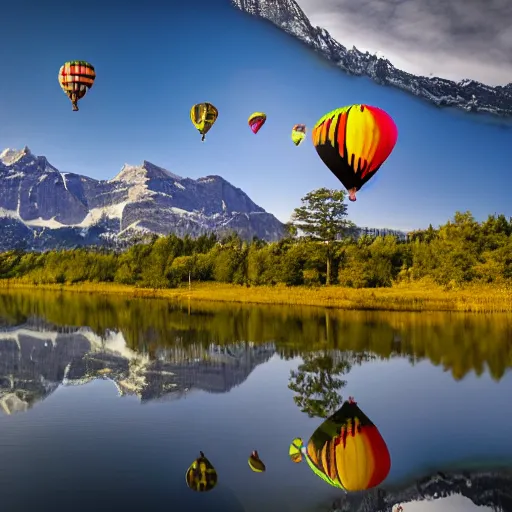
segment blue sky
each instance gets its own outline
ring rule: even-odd
[[[442,224],[457,210],[471,210],[479,220],[494,212],[512,216],[511,189],[512,131],[490,120],[459,112],[438,109],[400,91],[376,85],[365,78],[349,77],[273,26],[237,11],[227,0],[191,0],[187,2],[157,2],[133,3],[108,0],[71,5],[23,0],[3,8],[2,42],[4,50],[0,88],[0,148],[29,146],[35,154],[44,155],[62,172],[76,172],[100,179],[111,179],[125,163],[137,164],[146,159],[179,175],[194,178],[217,173],[245,191],[254,201],[285,222],[306,192],[318,187],[343,188],[318,157],[309,137],[299,148],[290,141],[291,126],[297,122],[311,126],[328,111],[352,103],[367,103],[386,109],[396,121],[400,135],[396,149],[373,180],[359,192],[357,202],[349,206],[349,215],[358,225],[407,229]],[[59,65],[70,59],[88,60],[96,66],[97,81],[75,114],[57,82]],[[219,120],[202,143],[188,116],[191,104],[209,100],[220,109]],[[248,129],[247,118],[255,110],[267,112],[268,122],[256,136]]]

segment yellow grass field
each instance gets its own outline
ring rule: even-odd
[[[390,288],[364,289],[343,288],[338,286],[318,287],[255,286],[251,287],[218,283],[193,283],[191,289],[186,286],[175,289],[151,289],[107,283],[87,283],[59,285],[38,285],[16,280],[0,280],[0,289],[32,289],[101,294],[123,295],[138,298],[163,298],[171,300],[187,300],[283,305],[315,306],[351,310],[426,311],[449,311],[491,313],[512,313],[512,287],[487,285],[448,290],[431,284],[413,284],[401,285]]]

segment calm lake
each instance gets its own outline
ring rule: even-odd
[[[133,299],[35,291],[4,292],[0,293],[0,494],[4,511],[108,510],[113,511],[327,512],[331,509],[357,511],[392,511],[401,503],[404,511],[512,510],[512,340],[512,316],[476,316],[434,313],[417,314],[326,311],[322,309],[248,306]],[[293,465],[288,456],[289,443],[297,436],[307,440],[322,421],[326,411],[333,411],[350,395],[378,427],[388,446],[392,461],[391,473],[379,489],[347,495],[316,477],[305,462]],[[184,474],[201,449],[218,471],[219,485],[209,493],[195,493],[187,487]],[[267,469],[265,473],[252,473],[247,461],[252,450],[257,450]]]

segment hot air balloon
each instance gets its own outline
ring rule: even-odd
[[[306,136],[306,126],[303,124],[296,124],[298,125],[294,125],[292,129],[292,133],[291,137],[293,142],[296,146],[299,146]]]
[[[217,485],[218,479],[217,472],[201,450],[200,457],[195,460],[187,470],[186,475],[186,482],[188,487],[194,491],[205,492],[212,490]]]
[[[264,124],[265,123],[267,118],[266,114],[265,114],[261,112],[255,112],[249,117],[248,122],[249,126],[254,134],[258,133],[258,132]]]
[[[89,63],[85,61],[68,61],[60,68],[58,78],[60,86],[72,102],[73,111],[78,111],[78,101],[84,97],[95,81],[96,75],[94,67]]]
[[[300,438],[295,438],[290,445],[289,450],[289,456],[292,462],[296,463],[300,463],[303,459],[302,450],[306,448],[303,447],[303,440]]]
[[[361,410],[351,397],[341,408],[321,424],[313,434],[305,447],[300,448],[314,473],[332,486],[348,491],[358,491],[370,489],[382,483],[388,475],[391,467],[390,455],[386,444],[377,428]],[[292,450],[290,446],[290,457]]]
[[[397,141],[398,133],[395,123],[388,114],[379,108],[367,105],[357,104],[332,111],[320,119],[312,130],[312,140],[318,154],[324,163],[341,182],[348,191],[350,201],[356,201],[356,193],[380,168],[391,153]]]
[[[257,451],[256,450],[251,453],[251,454],[248,460],[248,463],[251,469],[255,472],[265,472],[266,470],[265,464],[262,462]]]
[[[204,141],[206,135],[216,121],[218,117],[218,111],[216,107],[209,103],[201,103],[195,105],[191,108],[190,115],[191,121],[202,136],[202,141]]]

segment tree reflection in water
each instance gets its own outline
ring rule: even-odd
[[[343,402],[343,398],[339,391],[348,383],[340,378],[349,372],[352,366],[342,352],[322,352],[320,353],[310,353],[303,356],[303,363],[299,365],[297,370],[290,371],[290,378],[289,389],[295,392],[294,401],[300,409],[310,417],[326,418],[340,408]]]

